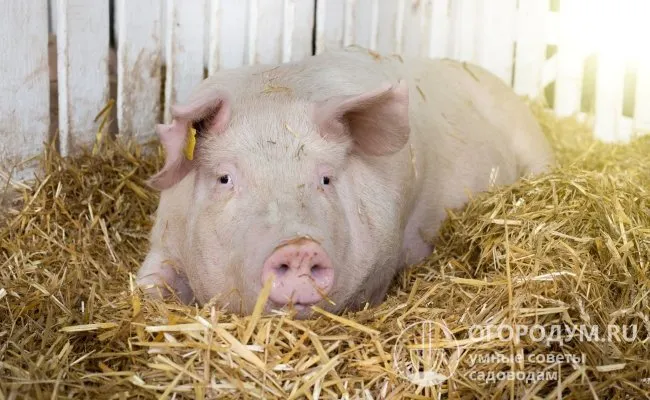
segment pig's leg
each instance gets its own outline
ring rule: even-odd
[[[162,253],[153,250],[149,252],[137,274],[137,282],[138,286],[142,286],[146,292],[155,297],[161,298],[170,295],[168,287],[175,291],[175,293],[184,304],[189,304],[194,298],[193,292],[185,275],[174,261],[164,256]]]
[[[428,208],[426,203],[421,200],[408,220],[404,234],[403,245],[403,254],[405,265],[411,265],[419,262],[431,254],[433,247],[431,243],[440,222],[444,216],[431,215],[430,209],[427,213]]]
[[[352,310],[359,310],[364,308],[367,302],[371,306],[377,306],[383,302],[394,278],[396,270],[395,267],[397,259],[387,261],[386,265],[381,265],[371,272],[365,281],[359,286],[359,290],[350,298],[348,303],[345,308]]]

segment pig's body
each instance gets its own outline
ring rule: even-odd
[[[311,237],[330,255],[334,282],[329,295],[337,305],[323,301],[318,304],[335,312],[381,301],[393,277],[403,266],[417,262],[431,253],[431,241],[445,217],[445,209],[461,207],[470,194],[487,190],[490,184],[510,184],[524,174],[541,172],[553,162],[550,148],[528,108],[498,78],[477,67],[446,60],[409,60],[396,57],[380,57],[358,48],[308,58],[302,62],[277,66],[257,66],[221,72],[203,82],[193,98],[204,98],[217,89],[227,89],[233,112],[231,124],[242,127],[239,141],[204,146],[215,151],[220,146],[229,148],[238,158],[242,153],[253,171],[276,168],[269,177],[250,179],[248,186],[232,196],[254,191],[259,200],[235,211],[227,221],[241,221],[241,230],[220,219],[222,210],[226,213],[231,201],[214,206],[198,169],[193,167],[180,182],[162,191],[156,222],[152,234],[152,248],[139,273],[140,284],[167,282],[187,302],[194,296],[202,304],[217,294],[232,311],[250,312],[264,281],[255,270],[281,241],[296,237]],[[374,155],[377,151],[352,151],[345,157],[342,148],[325,148],[304,107],[336,96],[364,94],[388,83],[395,84],[402,78],[408,86],[408,139],[388,154]],[[330,153],[335,161],[336,203],[330,211],[314,194],[302,192],[309,181],[300,169],[309,170],[311,157],[327,160]],[[180,272],[175,275],[163,261],[173,263]],[[218,246],[221,256],[214,256],[209,247]],[[392,121],[377,123],[378,130]],[[382,119],[381,112],[372,118]]]

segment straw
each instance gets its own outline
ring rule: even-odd
[[[399,398],[595,398],[647,398],[650,374],[650,271],[650,138],[641,138],[628,145],[607,145],[593,141],[590,130],[573,119],[558,119],[538,105],[532,105],[557,154],[560,165],[556,170],[478,195],[462,210],[451,210],[435,241],[436,249],[428,259],[398,275],[383,305],[337,316],[316,308],[314,320],[296,321],[290,313],[263,314],[262,301],[253,316],[228,315],[215,306],[197,307],[149,299],[133,286],[133,278],[148,249],[148,237],[158,197],[144,183],[162,164],[161,152],[103,137],[101,147],[70,159],[49,151],[42,156],[43,173],[29,185],[10,185],[0,223],[0,391],[3,398]],[[450,378],[438,385],[420,388],[407,378],[408,351],[435,350],[433,357],[417,357],[420,366],[433,359],[442,366],[455,366]],[[562,325],[560,335],[539,341],[529,333],[502,340],[497,329],[477,337],[472,330],[479,326],[550,329]],[[406,342],[426,320],[445,326],[456,341],[440,336],[434,346],[421,341]],[[604,334],[610,325],[638,328],[633,340],[590,340],[595,325]],[[524,378],[546,374],[548,379],[528,381]],[[558,361],[560,354],[576,358]],[[434,371],[439,379],[446,371]]]

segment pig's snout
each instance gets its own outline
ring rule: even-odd
[[[289,303],[305,305],[314,304],[323,298],[332,289],[334,278],[334,271],[330,260],[324,249],[314,241],[308,240],[302,240],[286,244],[276,249],[266,260],[263,265],[262,276],[263,283],[274,274],[274,279],[269,299],[275,303],[283,305]]]

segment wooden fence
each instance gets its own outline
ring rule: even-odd
[[[168,119],[169,105],[182,100],[208,73],[253,63],[272,63],[296,60],[324,50],[356,44],[382,52],[431,57],[447,57],[483,65],[513,86],[517,93],[532,97],[547,95],[559,116],[576,115],[594,122],[595,136],[605,141],[626,141],[639,133],[650,131],[650,55],[643,53],[644,20],[650,10],[647,0],[197,0],[114,0],[114,7],[102,0],[0,0],[0,159],[3,167],[38,154],[53,131],[59,130],[58,145],[62,154],[68,154],[75,145],[93,142],[98,127],[94,117],[111,98],[111,71],[115,77],[117,129],[121,135],[144,139],[152,136],[154,126],[161,118]],[[56,36],[56,47],[51,46],[48,58],[48,36]]]

